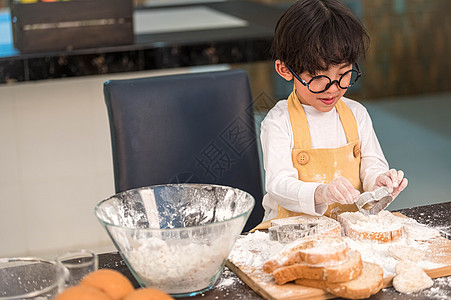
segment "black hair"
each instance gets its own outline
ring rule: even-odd
[[[286,10],[277,23],[271,51],[274,60],[280,60],[299,74],[305,71],[313,75],[320,71],[326,71],[330,66],[345,63],[355,64],[360,56],[364,56],[369,43],[369,37],[364,27],[357,17],[353,15],[351,10],[338,0],[299,0]]]

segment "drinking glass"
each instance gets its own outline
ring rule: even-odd
[[[67,252],[56,257],[56,261],[59,267],[61,275],[64,279],[65,283],[62,289],[77,285],[82,280],[84,276],[96,270],[98,266],[98,258],[95,252],[87,250],[82,249],[82,250]]]

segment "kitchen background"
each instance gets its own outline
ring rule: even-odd
[[[254,98],[257,129],[266,112],[279,99],[286,98],[292,85],[277,78],[270,60],[250,63],[209,65],[192,67],[20,82],[9,81],[0,85],[0,242],[0,256],[20,256],[29,255],[52,258],[64,250],[83,248],[104,251],[114,249],[108,237],[94,216],[93,209],[98,202],[114,193],[113,174],[108,119],[103,98],[102,83],[108,80],[236,68],[245,68],[249,73]],[[364,22],[372,39],[370,51],[362,66],[364,76],[360,82],[347,96],[360,101],[366,106],[373,120],[373,124],[387,159],[392,167],[404,170],[410,185],[389,208],[394,209],[451,201],[451,123],[449,115],[451,108],[451,81],[448,74],[451,67],[451,0],[346,0],[345,2]],[[7,1],[1,0],[0,50],[9,33]],[[267,0],[261,3],[286,8],[291,2]],[[154,1],[136,1],[136,5],[155,5]],[[187,15],[185,21],[198,22],[195,17]],[[170,4],[173,0],[163,0],[159,3]]]

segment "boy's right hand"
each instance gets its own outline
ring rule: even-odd
[[[342,204],[351,204],[356,202],[360,193],[360,192],[353,187],[349,180],[344,177],[340,176],[335,178],[328,184],[321,184],[315,191],[315,202],[318,204],[325,204],[329,205],[336,202]]]

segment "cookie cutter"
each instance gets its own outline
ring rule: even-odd
[[[269,239],[273,241],[277,241],[283,244],[286,244],[301,238],[312,235],[316,234],[318,231],[318,223],[303,223],[301,224],[289,224],[269,227],[268,231],[269,235]]]
[[[387,187],[381,187],[373,191],[362,193],[357,200],[356,204],[360,212],[365,215],[373,215],[377,214],[383,210],[393,201],[393,197],[389,191]]]

